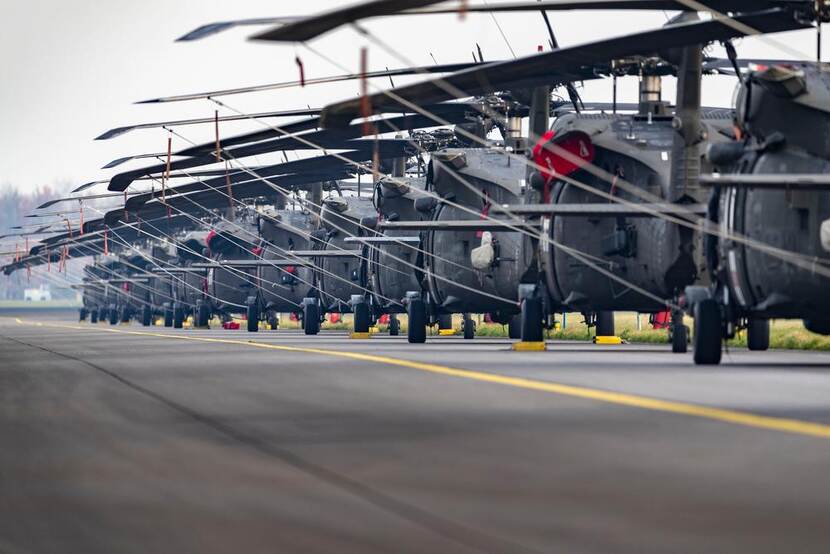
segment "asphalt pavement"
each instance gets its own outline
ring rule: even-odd
[[[78,323],[73,312],[4,313],[0,316],[0,552],[176,553],[336,552],[826,552],[830,543],[830,355],[812,352],[729,352],[719,367],[696,367],[688,355],[672,355],[668,347],[550,342],[546,352],[513,352],[507,339],[430,337],[425,345],[409,345],[404,337],[377,336],[359,341],[334,331],[308,338],[295,331],[248,332]]]

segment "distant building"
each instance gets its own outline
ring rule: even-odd
[[[24,290],[24,301],[40,302],[51,301],[52,297],[51,292],[47,286],[42,285],[38,288],[28,288]]]

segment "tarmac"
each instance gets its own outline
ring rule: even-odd
[[[351,340],[344,331],[307,337],[295,331],[181,330],[159,327],[78,323],[75,311],[0,313],[0,552],[142,552],[449,552],[827,552],[830,523],[830,353],[780,351],[726,353],[721,367],[695,367],[689,354],[671,354],[669,345],[600,345],[551,341],[546,352],[515,352],[505,339],[430,337],[424,345],[409,345],[404,337],[374,336],[367,340]]]

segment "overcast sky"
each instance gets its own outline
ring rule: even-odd
[[[366,40],[348,27],[313,41],[312,46],[331,59],[326,60],[301,46],[248,42],[247,37],[260,28],[240,28],[193,43],[174,43],[175,38],[202,24],[221,20],[314,13],[342,4],[335,0],[309,0],[301,3],[269,0],[144,0],[140,2],[125,0],[3,0],[1,5],[4,29],[0,36],[0,153],[0,183],[26,189],[67,181],[75,184],[111,176],[114,172],[99,169],[106,161],[129,154],[165,151],[167,134],[162,130],[139,131],[108,141],[92,141],[101,131],[124,124],[180,118],[213,116],[214,105],[206,100],[160,105],[133,105],[134,101],[165,95],[298,79],[295,54],[303,59],[307,78],[332,75],[358,70],[359,50]],[[370,44],[369,69],[422,64],[470,61],[477,42],[488,60],[511,58],[510,46],[519,57],[536,51],[538,44],[547,44],[547,32],[539,13],[496,16],[507,42],[490,15],[469,15],[464,21],[450,15],[375,19],[367,24],[368,29],[397,50],[396,57]],[[561,45],[567,46],[659,26],[671,15],[660,12],[573,12],[549,14]],[[357,94],[360,84],[353,82],[226,97],[227,104],[246,112],[319,106]],[[763,39],[746,39],[738,43],[739,56],[793,58],[796,51],[813,58],[815,35],[809,30]],[[735,82],[729,77],[709,77],[704,82],[704,104],[730,106]],[[584,100],[610,101],[610,82],[586,83]],[[188,139],[199,142],[212,139],[211,126],[179,128]],[[636,101],[636,80],[622,84],[620,101]],[[227,135],[259,128],[253,123],[222,125],[222,133]],[[663,91],[670,100],[674,84],[667,80]],[[181,139],[174,139],[174,148],[187,146]],[[395,78],[395,85],[407,82],[414,79]],[[381,87],[390,85],[386,79],[374,81]],[[137,167],[141,162],[119,168]]]

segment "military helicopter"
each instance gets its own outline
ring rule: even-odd
[[[686,310],[695,317],[694,358],[697,364],[718,364],[721,359],[722,342],[745,328],[749,350],[766,350],[769,346],[769,320],[773,318],[802,319],[807,330],[830,335],[830,306],[826,292],[826,281],[830,275],[830,177],[830,154],[823,141],[824,123],[830,110],[830,93],[823,64],[811,62],[791,62],[779,65],[755,67],[742,78],[736,103],[737,131],[733,141],[710,146],[707,156],[719,173],[702,176],[701,182],[713,188],[706,217],[718,231],[707,235],[705,251],[712,285],[686,288]]]

